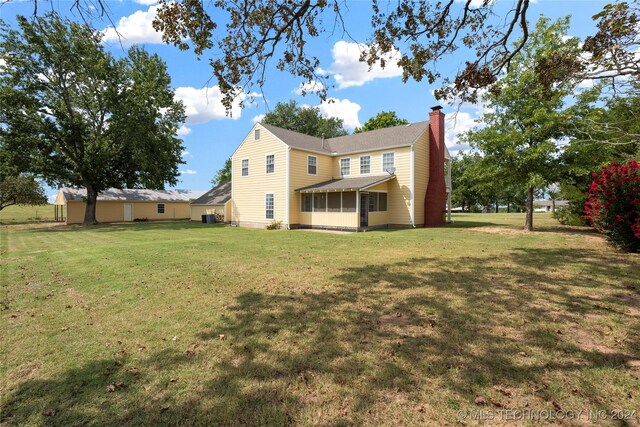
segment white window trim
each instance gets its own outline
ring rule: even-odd
[[[307,155],[307,175],[313,176],[317,176],[318,170],[318,157],[313,155]],[[309,159],[312,158],[312,157],[316,159],[316,173],[314,174],[309,173]]]
[[[242,177],[246,177],[250,176],[250,159],[248,158],[245,158],[241,159],[240,167],[241,171],[240,176]],[[247,163],[247,175],[243,175],[243,164],[246,159]]]
[[[359,174],[362,175],[366,176],[367,175],[371,175],[371,170],[372,156],[368,154],[363,155],[359,156]],[[362,158],[365,157],[369,157],[369,172],[367,173],[363,173],[362,170]]]
[[[343,157],[339,159],[339,176],[351,176],[351,157]],[[343,175],[342,172],[342,160],[349,160],[349,174]]]
[[[276,164],[275,153],[270,153],[265,155],[265,174],[268,175],[274,175],[275,173]],[[273,156],[274,160],[273,167],[274,165],[274,171],[272,172],[267,172],[267,157],[269,156]]]
[[[392,167],[396,168],[395,156],[396,152],[394,151],[391,151],[387,152],[383,152],[381,155],[381,172],[387,172],[385,171],[384,162],[384,155],[387,154],[393,154],[393,165]]]
[[[265,192],[265,196],[264,199],[265,203],[264,207],[265,219],[267,221],[273,221],[276,219],[275,210],[275,193],[273,192]],[[266,202],[266,196],[270,194],[273,198],[273,218],[267,218],[267,212],[266,214],[267,209]]]
[[[157,203],[156,206],[156,214],[158,215],[162,215],[166,214],[167,209],[166,204],[167,203]],[[159,206],[162,205],[163,205],[163,212],[159,212]]]

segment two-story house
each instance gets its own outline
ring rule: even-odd
[[[450,157],[444,142],[444,115],[439,107],[434,107],[427,121],[334,138],[320,138],[306,135],[258,122],[232,155],[231,223],[240,226],[263,227],[275,220],[290,228],[329,228],[351,230],[363,230],[387,227],[420,227],[444,224],[447,203],[450,209]]]

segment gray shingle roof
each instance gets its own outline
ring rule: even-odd
[[[335,179],[304,187],[295,190],[303,193],[308,192],[339,191],[356,190],[364,190],[376,185],[396,178],[396,175],[384,175],[380,176],[371,176]]]
[[[136,189],[112,189],[114,188],[99,192],[97,201],[135,201],[158,202],[189,202],[189,198],[174,191],[162,190]],[[67,201],[83,201],[86,197],[86,189],[82,188],[62,188],[61,190],[64,196]]]
[[[229,182],[219,184],[219,185],[210,190],[200,197],[192,202],[193,205],[222,205],[231,199],[231,183]]]
[[[292,147],[324,153],[340,155],[355,152],[376,150],[409,145],[413,144],[422,133],[429,129],[429,121],[425,121],[407,125],[403,125],[356,134],[332,138],[326,138],[323,145],[322,138],[315,137],[261,123],[268,131],[272,133],[286,144]]]

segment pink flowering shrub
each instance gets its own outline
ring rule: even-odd
[[[585,218],[596,229],[607,236],[614,245],[631,252],[640,252],[640,168],[637,161],[633,160],[625,164],[613,163],[603,167],[601,173],[593,173],[594,180],[587,193],[588,199],[585,205]]]

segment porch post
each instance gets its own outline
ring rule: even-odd
[[[356,232],[358,232],[360,227],[360,208],[361,210],[360,203],[360,191],[356,189]]]

